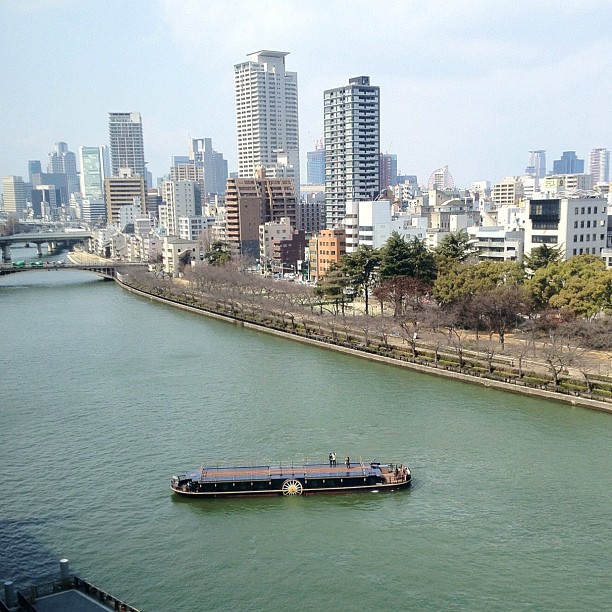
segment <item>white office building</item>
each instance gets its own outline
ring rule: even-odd
[[[525,255],[531,254],[531,250],[544,244],[560,249],[566,260],[575,255],[588,254],[600,256],[607,243],[608,204],[606,199],[597,197],[584,197],[579,194],[573,196],[530,200],[526,213],[525,226]]]
[[[408,240],[416,239],[424,240],[426,236],[427,219],[423,217],[413,217],[409,215],[394,216],[392,201],[383,199],[371,201],[349,201],[346,205],[347,214],[343,222],[346,240],[346,253],[354,253],[361,246],[367,246],[377,249],[382,248],[388,240],[393,232],[396,232]]]
[[[160,226],[165,228],[170,236],[179,236],[179,217],[194,217],[196,214],[196,182],[187,180],[183,181],[179,180],[168,180],[163,182],[162,189],[162,197],[164,204],[159,207],[159,214]]]
[[[106,219],[106,204],[104,198],[93,198],[84,198],[81,200],[80,213],[80,218],[84,221],[90,224],[103,223]]]
[[[178,216],[178,235],[181,239],[195,241],[201,240],[203,233],[206,232],[213,227],[215,221],[215,217],[210,217],[198,215],[196,216]]]
[[[247,55],[249,61],[234,65],[238,162],[238,177],[250,178],[255,176],[257,168],[264,166],[268,178],[293,178],[296,186],[300,185],[298,106],[297,73],[285,70],[285,59],[287,52],[261,50]]]
[[[467,228],[467,232],[470,238],[470,243],[472,247],[478,250],[477,255],[479,260],[484,261],[522,261],[524,248],[524,232],[519,230],[509,231],[504,226],[471,226]]]
[[[21,176],[12,175],[2,177],[3,207],[3,211],[15,213],[20,219],[26,208],[27,203],[26,198],[25,184]]]
[[[346,214],[346,202],[375,200],[380,191],[379,163],[380,157],[380,87],[370,85],[370,79],[367,75],[349,79],[348,85],[324,91],[325,184],[326,206],[326,225],[328,229],[339,228]]]
[[[593,178],[594,185],[601,182],[607,182],[611,179],[609,178],[610,158],[610,152],[605,148],[596,148],[591,151],[589,159],[589,173]]]

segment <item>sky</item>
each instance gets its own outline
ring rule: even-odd
[[[46,160],[56,141],[65,141],[75,153],[80,145],[94,146],[108,143],[108,112],[141,112],[143,122],[145,155],[154,178],[168,172],[170,155],[187,155],[189,138],[212,138],[214,148],[227,158],[230,172],[237,169],[233,66],[246,60],[246,54],[264,49],[289,52],[285,68],[298,74],[302,181],[306,179],[306,154],[323,135],[323,90],[345,85],[351,77],[366,75],[381,89],[381,152],[397,154],[399,173],[415,175],[425,185],[432,171],[447,164],[457,187],[479,180],[495,182],[524,172],[530,149],[546,149],[548,169],[564,150],[573,150],[586,161],[592,148],[612,148],[612,1],[584,0],[561,3],[556,0],[151,0],[0,0],[0,176],[15,174],[26,177],[28,159]]]

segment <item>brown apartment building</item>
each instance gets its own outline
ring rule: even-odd
[[[293,178],[265,178],[261,170],[256,177],[248,178],[231,178],[227,180],[226,197],[226,227],[228,244],[233,250],[259,258],[259,225],[272,221],[279,222],[283,218],[288,220],[292,227],[296,227],[297,215],[297,202]]]
[[[105,196],[107,223],[111,224],[119,222],[119,212],[122,206],[138,204],[141,213],[145,212],[146,202],[146,187],[144,178],[139,175],[108,178],[105,181]]]

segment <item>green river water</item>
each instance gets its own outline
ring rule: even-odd
[[[0,479],[0,578],[24,584],[36,576],[57,573],[59,558],[67,557],[74,572],[144,611],[241,610],[612,610],[612,416],[419,374],[291,342],[152,303],[79,271],[34,271],[0,279]],[[411,466],[414,486],[408,492],[284,498],[186,500],[170,494],[170,476],[212,461],[325,461],[330,450],[342,457],[399,461]]]

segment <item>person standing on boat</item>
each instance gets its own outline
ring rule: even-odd
[[[331,468],[333,465],[333,453],[330,452],[329,455],[329,464]]]
[[[348,455],[345,460],[345,463],[346,467],[350,469],[350,459]]]

